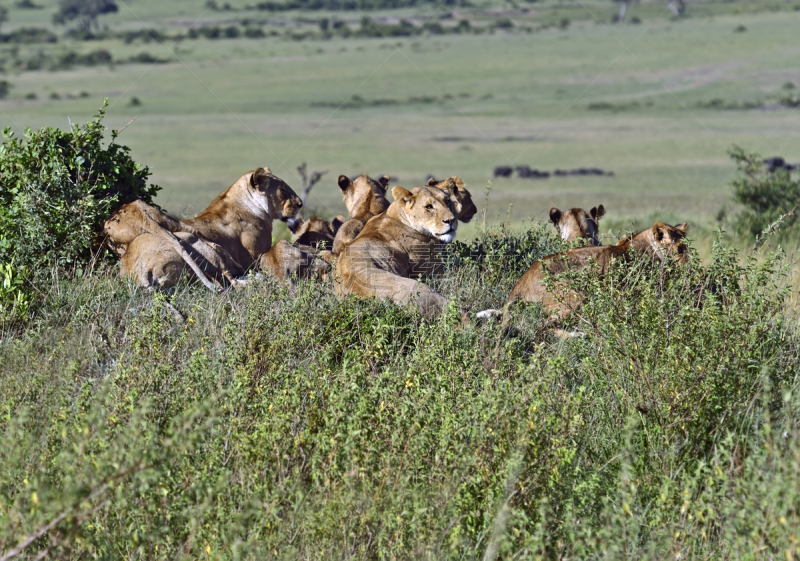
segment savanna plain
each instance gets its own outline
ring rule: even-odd
[[[760,158],[779,156],[800,164],[800,1],[642,2],[629,4],[620,23],[620,2],[548,1],[289,2],[116,0],[117,9],[85,28],[53,24],[54,0],[6,0],[0,27],[0,122],[7,130],[0,176],[0,559],[796,559],[800,530],[800,335],[796,318],[798,172],[765,169]],[[366,173],[408,188],[455,174],[464,180],[480,211],[446,249],[447,273],[427,282],[453,303],[439,319],[426,319],[409,307],[336,295],[332,279],[279,283],[253,274],[243,289],[215,294],[194,283],[150,293],[120,278],[117,260],[99,244],[100,202],[73,220],[78,203],[59,199],[97,171],[66,177],[83,164],[50,145],[47,159],[12,156],[12,142],[26,142],[25,128],[56,127],[79,137],[106,97],[104,146],[126,145],[161,207],[179,217],[193,216],[246,171],[265,165],[299,192],[301,164],[326,173],[310,192],[306,212],[329,218],[346,213],[335,178]],[[607,209],[599,228],[605,245],[659,221],[688,224],[692,258],[686,266],[634,257],[601,276],[589,268],[562,280],[585,296],[583,306],[568,322],[585,336],[558,340],[535,304],[511,309],[503,322],[478,320],[475,312],[500,307],[518,278],[539,258],[567,249],[548,220],[548,209],[598,206]],[[527,166],[550,174],[548,178],[494,177],[496,166]],[[63,178],[63,191],[44,191],[37,180]],[[604,175],[553,172],[599,168]],[[274,238],[291,239],[281,224]]]

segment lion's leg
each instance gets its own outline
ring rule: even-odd
[[[343,292],[359,294],[365,296],[374,296],[380,298],[387,298],[400,305],[411,305],[417,307],[424,316],[431,318],[438,317],[447,305],[447,300],[423,283],[415,280],[402,277],[377,269],[370,268],[354,273],[350,273],[343,280]]]

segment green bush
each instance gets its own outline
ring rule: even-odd
[[[731,158],[735,161],[738,171],[738,175],[733,182],[734,200],[745,207],[734,221],[734,226],[740,233],[758,236],[767,228],[781,220],[782,237],[788,235],[797,223],[797,216],[800,212],[800,180],[792,180],[789,170],[781,169],[770,172],[763,166],[761,155],[748,153],[739,147],[735,147],[730,151]]]
[[[117,208],[139,198],[151,204],[159,187],[146,184],[151,171],[131,160],[128,147],[115,143],[117,132],[112,130],[110,143],[103,145],[106,130],[102,123],[105,112],[105,102],[95,118],[82,127],[75,125],[68,131],[52,128],[44,128],[34,132],[27,130],[23,139],[17,139],[9,128],[4,131],[5,142],[0,148],[0,263],[22,268],[34,279],[53,267],[57,267],[79,272],[88,265],[100,245],[103,221]]]

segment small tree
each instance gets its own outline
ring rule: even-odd
[[[800,205],[800,180],[792,180],[788,169],[783,168],[771,171],[765,168],[761,157],[757,154],[746,153],[742,148],[735,146],[730,153],[731,157],[736,163],[739,174],[732,183],[734,200],[745,207],[735,220],[735,226],[741,233],[756,236],[782,218],[781,228],[785,230],[793,227],[798,222],[793,210]]]
[[[304,161],[297,169],[299,175],[301,180],[301,185],[302,193],[301,197],[303,205],[303,218],[306,218],[306,212],[308,208],[307,204],[308,196],[314,185],[318,183],[324,175],[328,173],[328,170],[320,171],[314,171],[309,178],[307,172],[307,165]]]
[[[71,22],[77,22],[77,29],[82,32],[88,32],[98,27],[97,20],[98,16],[119,11],[114,0],[58,0],[58,12],[52,17],[55,24],[65,25]]]
[[[5,142],[0,147],[0,264],[14,263],[35,275],[54,266],[75,270],[81,269],[91,262],[102,241],[103,222],[123,204],[140,199],[151,205],[159,187],[147,183],[151,171],[131,160],[128,148],[115,142],[117,131],[111,131],[112,142],[103,141],[106,128],[102,125],[105,103],[95,118],[83,127],[74,124],[69,131],[46,127],[37,131],[26,130],[23,138],[18,138],[8,129],[4,129]]]

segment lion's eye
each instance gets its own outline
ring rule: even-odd
[[[433,210],[433,208],[434,208],[432,204],[429,204],[424,207],[428,210]]]

